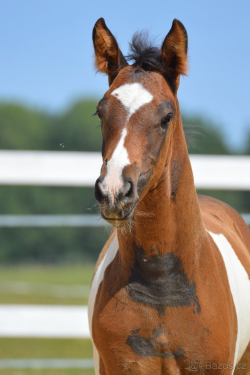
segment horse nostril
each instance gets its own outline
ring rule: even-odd
[[[131,181],[127,181],[124,186],[123,195],[123,199],[126,198],[131,198],[133,195],[133,183]]]
[[[99,179],[96,181],[94,193],[95,197],[96,200],[101,203],[105,198],[105,196],[102,188]]]

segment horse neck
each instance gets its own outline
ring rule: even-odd
[[[192,170],[182,126],[181,121],[172,138],[172,145],[165,166],[164,171],[153,188],[149,190],[142,200],[138,204],[130,230],[122,231],[118,231],[119,249],[131,257],[131,249],[142,248],[146,256],[150,258],[154,255],[164,255],[172,252],[192,267],[201,247],[207,239],[205,228],[202,221],[200,209],[195,188]]]

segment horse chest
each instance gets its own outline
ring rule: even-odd
[[[158,255],[148,258],[142,248],[138,248],[134,246],[135,257],[134,262],[130,269],[125,272],[123,266],[122,268],[117,257],[115,260],[111,253],[116,254],[114,251],[114,244],[112,243],[99,270],[98,269],[91,289],[90,302],[95,300],[95,314],[97,315],[106,311],[110,314],[109,309],[109,305],[115,302],[115,310],[113,307],[111,312],[117,311],[118,304],[123,305],[122,310],[140,310],[142,314],[152,310],[158,318],[163,317],[167,308],[190,307],[194,315],[200,313],[200,306],[196,291],[196,287],[195,283],[190,281],[185,273],[180,260],[174,253],[168,253],[165,255]],[[93,314],[94,304],[90,313]],[[127,274],[123,278],[122,274]],[[110,258],[111,262],[106,261]],[[104,273],[104,266],[106,268]]]
[[[127,286],[119,290],[119,291],[105,306],[100,303],[102,298],[97,303],[93,319],[93,338],[99,354],[100,362],[104,364],[108,374],[123,374],[127,373],[149,375],[151,370],[160,375],[171,374],[185,374],[190,363],[197,361],[200,365],[208,360],[218,363],[214,349],[217,346],[211,333],[212,330],[207,321],[197,325],[198,312],[193,312],[193,306],[168,307],[162,315],[163,308],[158,301],[155,307],[148,304],[132,301],[129,292],[129,287]],[[213,349],[209,352],[205,347],[209,341],[208,347]],[[104,371],[99,373],[107,375]]]
[[[172,253],[148,259],[142,249],[136,249],[135,262],[129,273],[127,281],[120,277],[121,271],[112,256],[113,262],[104,272],[100,271],[103,275],[96,298],[93,314],[93,340],[102,359],[107,363],[121,363],[126,367],[136,367],[139,374],[138,365],[143,366],[150,361],[156,361],[160,367],[166,368],[170,366],[185,368],[187,361],[193,360],[191,353],[196,353],[200,361],[204,361],[204,340],[213,341],[211,337],[211,330],[206,321],[197,324],[201,310],[195,284],[189,280],[183,269],[180,260]],[[192,337],[196,337],[195,342]]]
[[[153,369],[159,366],[159,374],[171,373],[171,371],[163,372],[168,368],[178,368],[182,374],[188,363],[195,361],[203,364],[208,359],[217,362],[228,361],[229,355],[227,351],[223,353],[216,349],[220,347],[220,336],[216,328],[219,324],[223,336],[228,334],[229,322],[219,314],[215,315],[211,318],[206,305],[198,293],[196,284],[186,274],[180,259],[173,253],[154,256],[149,259],[142,248],[134,248],[135,257],[132,265],[126,271],[122,265],[119,257],[117,237],[115,237],[95,274],[91,289],[89,307],[90,328],[92,332],[95,354],[95,365],[98,369],[101,362],[105,363],[105,367],[111,366],[109,373],[123,373],[123,368],[132,373],[146,374],[145,368],[141,373],[139,369],[149,366],[154,361]],[[123,367],[116,370],[113,368],[119,364]],[[104,371],[99,374],[107,375]],[[212,290],[212,295],[216,291]]]
[[[128,282],[128,290],[131,300],[139,304],[153,308],[157,310],[159,316],[163,315],[168,307],[175,307],[192,306],[194,311],[195,312],[200,313],[200,307],[197,295],[196,294],[196,287],[194,283],[189,281],[182,266],[180,259],[172,252],[168,253],[165,255],[158,255],[148,258],[142,248],[136,248],[135,253],[135,262],[131,271],[131,275]]]

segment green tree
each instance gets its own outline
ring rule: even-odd
[[[83,99],[71,105],[63,114],[50,114],[17,104],[0,104],[0,149],[25,150],[93,151],[100,151],[102,140],[100,125],[96,116],[92,118],[91,114],[95,111],[97,100],[93,99]],[[95,260],[108,236],[107,230],[100,228],[0,228],[0,261],[9,263],[18,262],[40,262],[53,263],[69,261],[73,262]],[[97,213],[98,209],[93,196],[93,188],[40,187],[36,186],[0,186],[0,214],[78,214]],[[187,134],[190,153],[226,155],[232,153],[227,143],[226,138],[219,126],[201,116],[190,116],[183,114],[183,121]],[[250,192],[216,191],[203,191],[199,193],[210,195],[222,200],[231,205],[240,212],[250,212]],[[246,146],[245,153],[250,155],[250,130],[246,135]],[[190,136],[195,143],[189,141]],[[64,142],[64,148],[59,147]]]
[[[250,155],[250,124],[246,131],[245,145],[245,149],[244,152],[246,155]]]
[[[201,116],[195,115],[196,116],[191,116],[183,115],[183,123],[188,145],[189,153],[192,154],[206,154],[227,155],[232,152],[227,144],[226,138],[219,126]]]
[[[100,125],[97,116],[93,117],[92,115],[96,110],[97,101],[93,100],[81,100],[70,107],[68,111],[61,116],[58,117],[56,123],[55,130],[52,137],[51,148],[54,149],[58,148],[59,143],[63,142],[65,146],[65,150],[72,151],[100,151],[101,149],[102,138]]]
[[[0,149],[27,150],[48,149],[44,147],[46,145],[51,128],[51,122],[52,118],[48,115],[39,111],[30,109],[17,104],[0,104],[0,127],[1,131],[0,142]]]

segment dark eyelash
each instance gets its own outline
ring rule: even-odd
[[[94,116],[98,115],[98,110],[97,110],[90,116]]]

